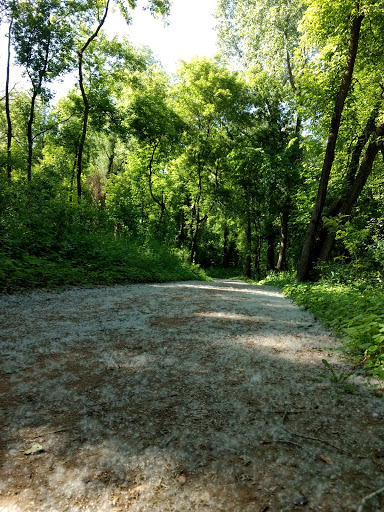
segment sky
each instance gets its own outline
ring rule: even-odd
[[[196,55],[211,57],[217,53],[214,12],[216,8],[217,0],[172,0],[171,12],[168,18],[170,25],[165,27],[161,20],[153,18],[149,12],[141,10],[140,5],[146,5],[143,1],[138,3],[138,7],[132,12],[133,23],[127,27],[123,21],[117,25],[115,16],[111,16],[106,23],[106,33],[126,33],[134,45],[146,44],[150,46],[168,72],[175,73],[179,59],[187,60]]]
[[[118,12],[109,12],[104,28],[108,35],[127,35],[131,43],[135,46],[146,45],[150,47],[155,55],[161,62],[167,72],[172,73],[176,71],[179,60],[188,60],[195,56],[202,56],[213,57],[217,52],[214,12],[216,8],[217,0],[172,0],[171,12],[168,18],[169,26],[164,26],[162,19],[154,19],[148,11],[143,11],[142,7],[148,3],[143,0],[139,0],[137,8],[131,12],[132,18],[132,25],[127,25]],[[1,84],[5,84],[5,77],[7,42],[5,35],[1,32],[0,57],[0,72]],[[55,84],[53,88],[56,93],[56,99],[65,93],[76,81],[75,75],[65,77],[63,82]],[[20,75],[20,68],[11,70],[11,85],[22,82]],[[0,89],[4,89],[6,85],[2,85]]]

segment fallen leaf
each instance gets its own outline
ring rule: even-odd
[[[43,452],[44,450],[43,446],[37,443],[35,443],[28,449],[23,452],[26,455],[31,455]]]
[[[333,464],[332,460],[322,455],[320,455],[318,456],[319,460],[320,460],[325,463],[331,465]]]

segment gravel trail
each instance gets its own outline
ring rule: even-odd
[[[278,511],[375,512],[384,511],[384,492],[363,502],[363,498],[384,487],[384,402],[357,377],[350,377],[345,386],[315,376],[326,371],[321,359],[327,359],[337,375],[351,371],[351,365],[336,355],[339,342],[308,313],[293,305],[273,287],[250,285],[240,281],[218,280],[211,282],[188,282],[72,289],[65,291],[43,291],[0,296],[0,512],[101,512],[138,511],[161,512],[271,512]]]

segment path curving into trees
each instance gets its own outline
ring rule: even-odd
[[[212,282],[191,282],[70,289],[66,291],[44,291],[0,296],[0,370],[1,433],[0,438],[0,510],[27,511],[232,511],[302,510],[331,512],[357,510],[363,499],[383,486],[383,402],[356,379],[347,380],[348,388],[327,379],[313,380],[320,373],[327,373],[321,359],[327,359],[337,376],[352,368],[334,355],[339,342],[308,313],[295,306],[272,287],[250,285],[240,281],[216,280]],[[365,502],[364,511],[383,509],[384,496],[380,493]]]

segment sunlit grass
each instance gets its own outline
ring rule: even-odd
[[[297,304],[308,310],[325,325],[330,328],[339,336],[344,347],[354,359],[359,366],[364,366],[371,374],[380,379],[384,379],[384,293],[379,289],[356,287],[352,284],[341,284],[328,278],[314,283],[296,283],[293,272],[269,275],[262,283],[279,286],[282,292],[289,297]]]

